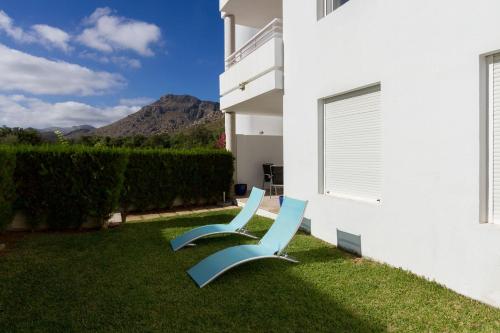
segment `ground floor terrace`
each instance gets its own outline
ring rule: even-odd
[[[216,211],[178,214],[150,219],[146,216],[115,228],[94,232],[32,233],[11,233],[0,236],[0,243],[6,243],[6,249],[0,253],[0,332],[130,332],[134,331],[165,332],[245,332],[280,331],[295,332],[318,331],[341,332],[498,332],[500,328],[500,310],[459,295],[435,283],[430,282],[402,270],[352,256],[303,232],[297,234],[288,249],[289,254],[301,261],[298,265],[282,261],[258,261],[241,266],[226,273],[205,288],[199,289],[187,275],[186,270],[210,254],[230,246],[256,242],[232,236],[220,236],[199,241],[197,246],[173,253],[168,243],[171,239],[191,228],[207,224],[229,222],[237,212],[236,208]],[[248,226],[250,231],[261,237],[273,221],[256,216]]]

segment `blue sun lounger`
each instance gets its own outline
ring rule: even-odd
[[[298,230],[302,221],[307,202],[285,197],[277,219],[257,245],[244,245],[227,248],[209,256],[188,270],[187,272],[200,288],[206,285],[228,270],[243,263],[261,259],[272,258],[286,260],[292,262],[297,263],[298,261],[288,256],[284,251],[291,240]]]
[[[197,239],[216,234],[223,234],[227,233],[240,235],[255,239],[257,238],[249,233],[245,228],[245,227],[256,212],[265,194],[265,191],[255,187],[251,191],[248,201],[238,215],[228,224],[217,224],[204,226],[193,229],[182,235],[172,240],[171,241],[171,246],[174,251],[176,251],[188,245],[194,245],[193,242]]]

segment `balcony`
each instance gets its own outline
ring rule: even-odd
[[[235,16],[238,24],[257,28],[261,28],[273,19],[282,17],[282,0],[219,0],[219,8],[221,12],[229,13]]]
[[[256,34],[238,50],[229,56],[226,60],[226,70],[220,77],[221,109],[241,113],[282,114],[283,78],[283,54],[282,21],[278,19],[274,19]]]

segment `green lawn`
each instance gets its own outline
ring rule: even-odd
[[[174,254],[169,247],[169,240],[192,227],[211,223],[226,222],[238,211],[224,211],[138,223],[130,223],[116,229],[84,233],[49,233],[29,234],[16,241],[11,248],[0,256],[0,332],[208,332],[273,331],[304,332],[308,331],[355,332],[500,332],[500,311],[458,295],[440,286],[400,270],[365,260],[356,259],[310,236],[298,234],[290,245],[289,254],[301,260],[300,264],[269,260],[250,263],[232,270],[201,290],[195,286],[185,271],[204,257],[223,248],[252,241],[233,236],[219,237],[199,242],[200,246],[186,249]],[[270,219],[256,218],[249,225],[254,234],[263,235],[270,224]]]

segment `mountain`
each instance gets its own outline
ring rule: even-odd
[[[71,139],[77,139],[83,136],[88,135],[92,135],[96,128],[90,125],[79,125],[81,126],[63,127],[49,127],[41,129],[34,129],[38,131],[43,141],[48,142],[57,142],[57,136],[54,131],[60,131],[66,138]]]
[[[88,125],[79,125],[81,126],[63,127],[51,127],[40,129],[37,130],[42,133],[50,132],[52,133],[58,130],[59,131],[66,135],[72,132],[78,131],[82,131],[91,132],[96,129],[95,128],[95,127]]]
[[[78,139],[82,137],[82,136],[86,136],[93,135],[96,129],[97,128],[95,128],[91,126],[78,126],[81,127],[74,130],[65,133],[64,136],[69,139]]]
[[[208,101],[203,101],[195,97],[187,95],[175,95],[169,94],[162,97],[157,101],[149,105],[145,106],[135,113],[128,116],[109,125],[97,129],[91,133],[98,136],[123,137],[137,135],[141,134],[147,136],[156,134],[169,133],[202,124],[209,123],[222,119],[223,115],[219,108],[219,103]]]

